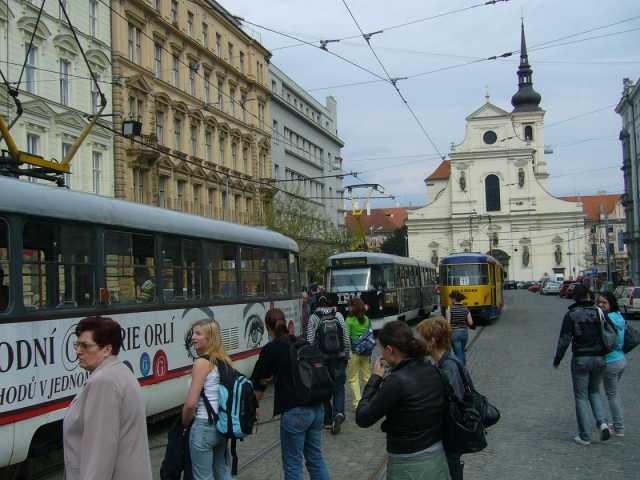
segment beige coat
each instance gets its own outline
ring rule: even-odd
[[[130,370],[117,357],[108,357],[93,371],[84,387],[72,402],[64,418],[63,428],[65,480],[152,480],[144,403],[140,386]]]

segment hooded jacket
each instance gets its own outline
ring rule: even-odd
[[[599,309],[592,304],[579,302],[571,305],[563,320],[554,361],[554,366],[559,365],[569,345],[571,344],[573,356],[604,356],[606,353],[601,335],[601,321]]]

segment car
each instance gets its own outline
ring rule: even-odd
[[[540,290],[541,286],[539,283],[535,283],[535,282],[528,287],[528,291],[531,292],[536,293]]]
[[[523,289],[527,288],[526,282],[517,282],[516,288],[519,289]]]
[[[636,317],[640,312],[640,287],[626,287],[622,290],[620,298],[618,298],[618,302],[620,310],[625,317]]]
[[[544,295],[558,295],[560,290],[561,285],[560,282],[550,280],[545,283],[541,290],[541,294]]]
[[[510,290],[518,288],[517,287],[517,283],[514,281],[510,281],[508,280],[504,282],[503,287],[506,290]]]

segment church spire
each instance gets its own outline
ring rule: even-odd
[[[513,112],[517,112],[540,111],[539,105],[541,101],[541,96],[533,89],[532,70],[528,60],[525,34],[523,21],[521,27],[521,37],[520,64],[517,71],[518,79],[518,91],[513,96],[511,102],[514,107]]]

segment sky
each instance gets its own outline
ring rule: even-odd
[[[637,0],[512,0],[484,6],[481,0],[219,0],[231,13],[259,25],[310,42],[360,35],[344,1],[365,33],[384,30],[371,38],[371,45],[392,78],[443,69],[396,83],[425,129],[426,135],[388,81],[349,86],[345,84],[376,80],[376,76],[308,44],[283,49],[299,42],[256,26],[244,24],[273,54],[271,61],[321,102],[330,94],[338,101],[338,132],[345,145],[342,151],[344,171],[361,171],[360,180],[380,184],[396,199],[376,200],[375,207],[414,206],[426,204],[425,178],[436,168],[453,143],[460,143],[464,139],[465,117],[484,104],[487,91],[493,104],[511,112],[510,98],[517,90],[518,53],[507,59],[476,62],[468,65],[446,68],[520,49],[520,23],[523,16],[535,89],[543,96],[541,106],[545,111],[545,143],[554,150],[547,158],[550,192],[556,196],[623,192],[619,136],[621,117],[613,111],[622,94],[622,81],[626,76],[636,82],[640,76],[640,5]],[[362,37],[329,44],[328,49],[384,78],[385,73]],[[446,15],[396,28],[389,27],[442,14]],[[359,182],[351,177],[345,177],[344,186]]]

